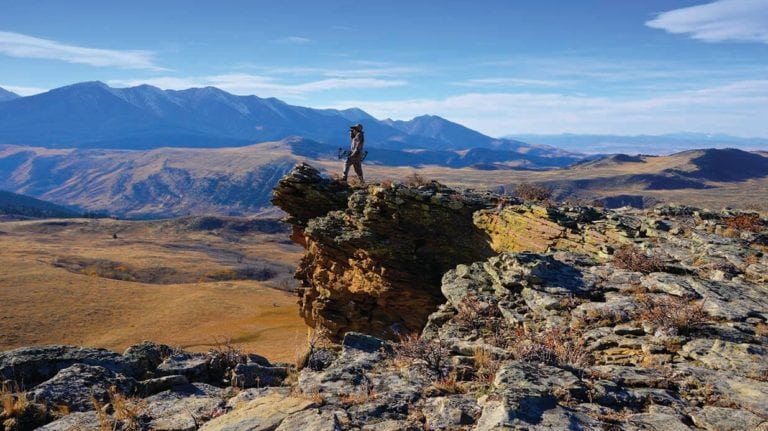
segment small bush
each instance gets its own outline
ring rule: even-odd
[[[759,215],[755,214],[740,214],[734,216],[728,217],[724,219],[727,228],[737,233],[746,232],[759,232],[763,229],[764,225]]]
[[[443,393],[450,394],[463,394],[467,392],[467,388],[460,382],[455,374],[451,372],[451,374],[445,377],[440,378],[432,382],[432,386]]]
[[[431,183],[431,182],[421,175],[415,172],[405,178],[404,184],[411,187],[419,187],[427,185]]]
[[[528,330],[521,327],[515,330],[515,342],[510,348],[515,359],[531,362],[539,362],[555,366],[581,368],[590,365],[592,359],[588,352],[580,333],[569,328],[550,328],[542,331]]]
[[[663,263],[657,256],[648,256],[632,244],[627,244],[620,247],[614,252],[613,259],[614,265],[619,268],[637,272],[645,273],[645,274],[661,270],[663,267]]]
[[[474,364],[476,369],[475,374],[475,380],[484,383],[488,385],[492,384],[499,369],[500,365],[500,361],[491,354],[488,350],[481,348],[474,349],[473,356]]]
[[[525,201],[542,202],[549,201],[552,197],[553,191],[546,187],[529,183],[520,183],[514,188],[513,194],[517,197]]]
[[[685,334],[711,320],[703,309],[704,301],[694,301],[670,295],[638,295],[637,300],[639,307],[634,316],[638,320],[653,324],[663,333],[671,335]]]
[[[450,350],[444,341],[440,339],[427,340],[421,337],[417,334],[412,334],[401,337],[398,343],[394,344],[394,351],[397,359],[404,360],[409,362],[418,361],[424,363],[429,370],[441,377],[446,377],[446,362],[450,356]]]

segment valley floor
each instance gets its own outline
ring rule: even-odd
[[[135,222],[111,220],[52,220],[2,222],[0,229],[0,351],[22,346],[49,344],[73,344],[108,348],[119,351],[132,344],[149,339],[194,351],[205,351],[215,344],[227,341],[245,351],[257,351],[273,360],[293,360],[297,348],[306,342],[306,326],[298,315],[291,274],[300,254],[298,247],[288,244],[285,233],[244,232],[228,229],[226,225],[211,230],[204,217],[169,221]],[[206,220],[215,226],[221,219],[211,219]]]

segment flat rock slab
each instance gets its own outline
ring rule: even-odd
[[[270,431],[275,429],[288,417],[303,410],[319,407],[314,402],[307,399],[282,395],[277,393],[273,393],[253,400],[244,404],[240,408],[205,423],[200,429],[206,431],[237,431],[241,430],[260,431]]]

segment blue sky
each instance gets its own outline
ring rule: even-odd
[[[689,131],[768,137],[768,0],[670,1],[589,0],[575,1],[532,0],[353,1],[156,1],[4,0],[0,5],[0,86],[25,95],[76,82],[98,79],[116,87],[145,83],[173,89],[212,85],[234,93],[273,97],[304,106],[343,108],[357,106],[380,118],[408,119],[419,114],[437,114],[494,136],[521,133],[566,133],[649,134]]]

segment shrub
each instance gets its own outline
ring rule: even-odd
[[[563,367],[582,368],[590,364],[592,359],[587,350],[581,334],[577,331],[569,328],[565,329],[558,327],[546,329],[542,331],[528,330],[521,327],[515,330],[515,341],[511,347],[511,351],[515,359],[531,362],[538,362]]]
[[[412,334],[401,337],[398,343],[394,344],[394,351],[397,358],[403,360],[410,362],[417,361],[424,363],[429,370],[441,377],[446,377],[446,361],[449,359],[450,351],[445,342],[439,338],[431,340],[427,340],[421,337],[417,334]]]
[[[431,182],[421,175],[415,172],[405,178],[404,184],[411,187],[419,187],[427,185],[431,183]]]
[[[704,302],[691,300],[669,295],[650,295],[644,294],[637,296],[638,308],[634,313],[634,317],[643,322],[651,323],[664,333],[671,335],[684,334],[697,327],[708,322],[710,318],[703,309]]]
[[[627,244],[620,247],[614,252],[613,259],[614,265],[619,268],[642,273],[648,273],[658,271],[663,268],[663,263],[658,257],[645,255],[640,249],[631,244]]]
[[[517,197],[525,201],[542,202],[549,201],[551,198],[553,193],[551,189],[544,186],[536,185],[529,183],[520,183],[515,188],[513,194]]]
[[[764,225],[763,222],[758,214],[741,214],[729,217],[724,219],[727,228],[738,233],[747,231],[752,232],[757,232],[761,231]]]
[[[487,384],[492,384],[500,366],[500,361],[492,355],[492,353],[485,349],[481,348],[474,349],[473,356],[474,364],[476,369],[475,376],[475,380]]]

